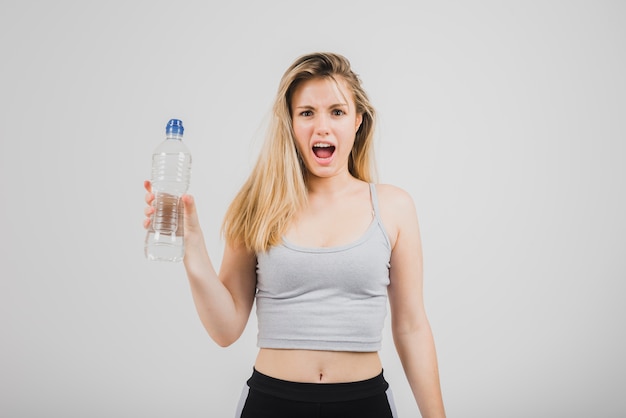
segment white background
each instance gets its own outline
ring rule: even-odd
[[[223,244],[218,231],[225,209],[254,163],[280,76],[297,55],[320,50],[342,53],[351,60],[380,115],[377,145],[381,181],[405,188],[414,196],[421,222],[425,262],[425,298],[439,353],[442,387],[449,417],[616,417],[626,415],[625,315],[626,239],[626,3],[619,1],[568,1],[372,2],[347,0],[328,2],[2,1],[0,5],[0,218],[1,222],[0,305],[0,417],[231,417],[256,355],[254,313],[243,337],[227,350],[217,347],[204,332],[195,312],[182,265],[147,262],[143,257],[143,180],[150,176],[150,153],[162,139],[168,118],[182,118],[194,160],[191,192],[196,196],[210,252],[219,266]],[[387,326],[382,355],[402,418],[419,415],[394,351]]]

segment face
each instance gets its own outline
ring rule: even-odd
[[[302,82],[293,93],[291,104],[292,121],[297,147],[302,157],[309,174],[316,177],[330,177],[340,174],[348,174],[348,159],[354,143],[356,133],[362,121],[362,115],[357,113],[352,92],[341,77],[336,77],[337,82],[331,78],[316,78]]]

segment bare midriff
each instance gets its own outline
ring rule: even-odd
[[[372,378],[380,374],[383,369],[378,352],[352,352],[274,349],[262,348],[259,352],[255,364],[255,369],[261,373],[274,378],[295,382],[310,383],[335,383],[356,382]]]

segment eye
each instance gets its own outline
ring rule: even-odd
[[[301,116],[305,117],[312,116],[313,112],[309,110],[305,110],[300,113],[300,117]]]
[[[345,115],[345,112],[341,109],[334,109],[332,112],[333,115],[336,116],[340,116]]]

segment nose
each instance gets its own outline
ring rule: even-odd
[[[323,114],[317,114],[315,120],[315,134],[321,136],[327,136],[329,133],[329,118],[327,115]]]

